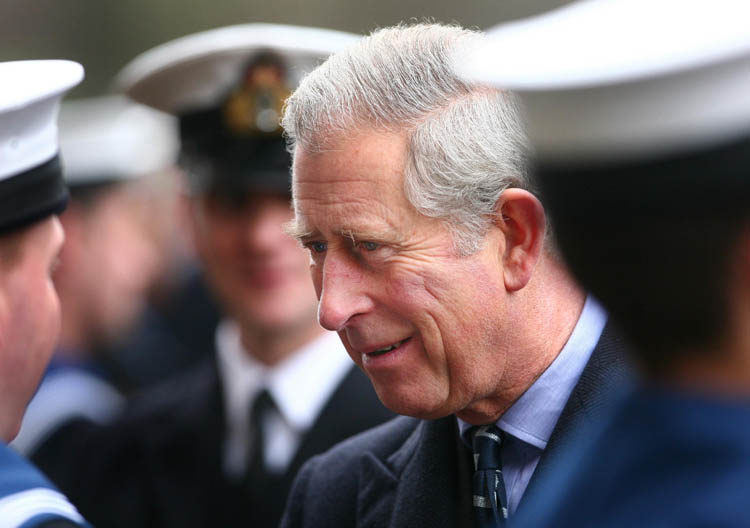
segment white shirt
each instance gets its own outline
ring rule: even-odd
[[[333,332],[327,332],[303,347],[281,363],[270,368],[254,359],[241,345],[239,327],[233,322],[226,320],[219,324],[216,334],[216,343],[219,375],[222,381],[226,421],[226,438],[224,448],[224,469],[227,474],[239,477],[244,473],[251,440],[249,419],[250,407],[256,396],[263,388],[267,389],[277,406],[279,412],[270,414],[263,423],[265,463],[269,471],[282,473],[291,461],[299,446],[303,436],[315,421],[330,397],[353,365],[337,334]]]

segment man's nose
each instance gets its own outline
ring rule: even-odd
[[[320,287],[318,291],[319,298],[318,317],[320,325],[329,330],[336,331],[342,331],[356,316],[365,314],[372,310],[374,304],[371,298],[367,293],[368,283],[367,276],[358,269],[354,263],[347,262],[345,258],[338,258],[328,255],[323,265]]]

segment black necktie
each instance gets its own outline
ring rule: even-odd
[[[273,414],[280,415],[278,408],[269,392],[264,389],[254,398],[250,411],[250,435],[251,441],[244,482],[244,486],[239,489],[240,495],[233,499],[237,502],[236,507],[239,512],[234,520],[233,525],[260,526],[278,526],[288,491],[288,486],[285,482],[285,473],[277,473],[267,468],[266,463],[266,447],[264,431],[268,416]]]
[[[473,445],[475,469],[473,481],[473,503],[476,528],[493,528],[505,526],[508,514],[504,482],[502,473],[501,450],[503,439],[503,432],[493,424],[476,428],[473,432]]]
[[[256,395],[250,410],[250,439],[251,441],[247,464],[247,476],[251,478],[266,474],[265,454],[264,443],[265,438],[264,431],[264,421],[269,412],[272,412],[277,408],[269,392],[265,388]]]

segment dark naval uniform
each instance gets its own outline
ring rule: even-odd
[[[35,468],[15,453],[7,446],[0,444],[0,528],[41,528],[90,527],[72,504]]]
[[[71,422],[50,438],[55,453],[49,453],[43,444],[33,459],[66,493],[96,526],[101,528],[158,527],[188,528],[241,526],[256,527],[274,527],[278,525],[287,495],[295,475],[306,460],[354,434],[382,423],[393,415],[382,406],[365,375],[353,366],[339,384],[304,437],[286,471],[278,475],[261,475],[256,472],[244,478],[232,479],[222,471],[222,451],[226,436],[224,407],[222,403],[222,384],[214,362],[210,361],[178,378],[154,388],[133,404],[126,414],[109,427],[100,428],[85,422]],[[72,462],[82,457],[88,460],[84,467]]]

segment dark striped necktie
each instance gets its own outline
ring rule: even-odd
[[[475,471],[473,481],[473,505],[475,520],[475,527],[480,528],[494,528],[506,526],[508,514],[506,495],[502,472],[501,451],[503,440],[503,433],[496,425],[487,425],[478,427],[472,431]]]

